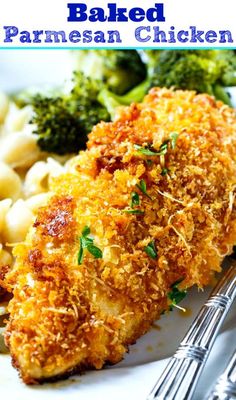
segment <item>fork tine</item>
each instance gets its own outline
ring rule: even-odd
[[[226,400],[235,399],[236,397],[236,349],[230,360],[226,368],[222,374],[221,374],[216,383],[214,387],[210,393],[206,398],[206,400],[219,400],[223,399]]]
[[[179,399],[184,400],[190,399],[195,389],[198,380],[212,347],[219,330],[236,296],[236,266],[232,260],[231,267],[225,273],[211,294],[208,300],[202,308],[185,336],[176,352],[169,362],[166,368],[146,400],[175,400]]]

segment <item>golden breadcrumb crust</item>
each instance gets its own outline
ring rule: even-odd
[[[115,122],[98,124],[89,136],[88,149],[72,160],[68,172],[54,180],[51,190],[55,193],[46,207],[40,209],[37,218],[24,243],[15,247],[16,262],[12,271],[7,274],[4,285],[15,294],[9,305],[10,319],[7,327],[6,338],[14,363],[26,383],[34,383],[67,373],[75,368],[82,369],[90,367],[101,368],[106,362],[115,363],[121,360],[129,345],[148,330],[153,322],[171,304],[167,297],[173,283],[180,279],[184,279],[180,286],[185,289],[195,284],[201,288],[212,282],[215,273],[221,270],[220,264],[224,256],[230,253],[236,240],[236,214],[234,205],[236,182],[236,122],[235,111],[210,96],[187,91],[177,91],[153,88],[142,103],[120,109]],[[85,225],[90,228],[95,244],[103,253],[103,259],[97,259],[85,249],[83,263],[78,265],[79,238]],[[167,154],[150,156],[141,154],[134,145],[151,146],[153,151],[158,151],[160,147],[174,133],[178,134],[175,147],[168,144]],[[129,213],[132,192],[139,194],[140,204],[134,207],[140,214]],[[153,240],[158,254],[157,258],[151,258],[144,249]],[[141,179],[146,183],[148,196],[137,187]],[[168,174],[163,173],[163,168],[168,168]]]

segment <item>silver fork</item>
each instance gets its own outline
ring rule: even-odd
[[[236,349],[230,360],[226,368],[222,374],[221,374],[216,383],[214,387],[206,398],[206,400],[227,400],[236,399]]]
[[[184,400],[191,399],[201,372],[208,357],[216,337],[223,322],[236,296],[236,266],[233,260],[231,266],[226,272],[217,285],[195,319],[190,328],[173,357],[170,360],[166,368],[146,400]]]

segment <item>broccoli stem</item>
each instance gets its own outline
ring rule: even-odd
[[[226,91],[221,85],[217,84],[213,86],[213,92],[216,99],[220,100],[226,104],[232,107],[232,103],[229,95]]]
[[[115,94],[106,89],[101,90],[101,91],[98,96],[98,100],[108,111],[111,116],[112,120],[114,120],[116,108],[122,105],[129,105],[134,102],[140,102],[142,101],[150,86],[150,84],[148,80],[146,80],[140,84],[126,94],[122,96],[115,95]]]
[[[121,104],[128,105],[129,105],[133,102],[141,102],[150,87],[150,83],[149,80],[146,80],[144,81],[133,89],[124,95],[122,96],[117,96],[120,100]]]
[[[117,98],[118,97],[107,89],[102,89],[98,96],[98,100],[107,110],[110,115],[112,120],[113,120],[115,116],[115,109],[121,105]]]

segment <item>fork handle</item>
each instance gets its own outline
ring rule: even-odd
[[[176,352],[169,362],[166,368],[146,400],[185,400],[190,399],[194,391],[195,387],[219,330],[236,296],[236,266],[232,265],[227,271],[221,279],[207,301],[198,314]]]

